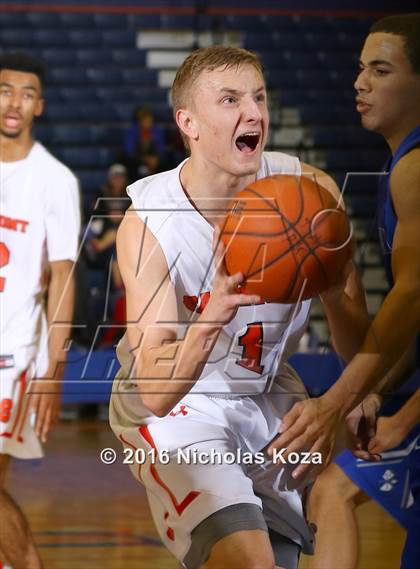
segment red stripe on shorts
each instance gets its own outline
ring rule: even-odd
[[[20,415],[22,410],[23,398],[25,393],[26,387],[26,380],[27,372],[26,370],[21,373],[19,380],[19,393],[17,405],[17,411],[16,415],[11,432],[5,432],[1,435],[8,438],[12,438],[19,421]]]
[[[28,417],[31,405],[31,399],[29,395],[28,393],[28,395],[24,413],[22,417],[22,418],[17,438],[18,442],[23,442],[24,440],[21,434],[24,428],[27,418]]]
[[[156,482],[166,491],[170,498],[175,509],[179,516],[181,516],[186,508],[200,495],[200,492],[194,491],[190,491],[181,502],[178,502],[175,496],[168,486],[163,482],[158,473],[155,465],[151,463],[150,470],[152,475]],[[139,432],[148,443],[151,447],[157,451],[157,449],[152,436],[147,426],[143,426],[139,428]]]
[[[125,439],[124,438],[122,435],[119,435],[119,437],[122,442],[136,451],[138,450],[137,447],[136,447]],[[140,464],[139,463],[138,476],[141,481],[142,481],[141,473],[141,469],[142,465]]]

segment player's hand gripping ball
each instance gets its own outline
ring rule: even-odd
[[[227,270],[231,275],[241,271],[246,279],[240,290],[247,294],[258,294],[265,302],[291,303],[316,296],[337,283],[353,252],[351,224],[346,214],[331,193],[308,177],[297,177],[289,175],[278,175],[258,180],[238,193],[233,200],[230,211],[221,226],[221,238],[226,248],[225,260]]]

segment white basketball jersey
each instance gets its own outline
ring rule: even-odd
[[[212,248],[213,228],[191,203],[183,190],[180,180],[181,163],[176,169],[140,180],[128,187],[128,192],[137,213],[157,239],[166,258],[172,282],[175,289],[178,307],[178,339],[184,336],[188,325],[201,313],[211,293],[214,273]],[[310,301],[289,305],[273,303],[239,308],[234,319],[223,328],[199,379],[190,392],[213,393],[233,393],[239,395],[258,394],[270,389],[270,382],[288,359],[296,350],[307,323]],[[256,178],[282,173],[300,175],[301,171],[298,159],[278,152],[266,153],[262,155],[262,163]],[[132,362],[126,335],[120,343],[117,353],[122,366],[128,371]]]
[[[77,180],[70,170],[56,159],[40,143],[35,143],[25,159],[14,162],[0,162],[0,355],[19,360],[19,366],[25,366],[38,351],[41,329],[45,329],[43,318],[43,294],[45,286],[47,261],[72,260],[76,259],[80,220],[79,193]]]

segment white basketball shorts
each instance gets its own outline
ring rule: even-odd
[[[17,458],[28,459],[39,458],[43,456],[42,446],[35,433],[33,426],[33,416],[30,406],[30,399],[26,392],[33,373],[33,365],[27,366],[19,365],[12,356],[1,356],[2,364],[0,368],[0,454],[8,454]]]
[[[272,392],[255,396],[216,397],[200,394],[188,394],[165,418],[149,417],[145,420],[135,415],[139,402],[139,393],[112,393],[110,415],[111,426],[124,447],[124,455],[135,478],[145,486],[153,518],[161,538],[166,547],[182,562],[191,547],[191,533],[195,527],[212,514],[228,506],[241,503],[254,504],[262,508],[268,527],[298,544],[305,553],[312,553],[314,540],[313,531],[306,522],[302,502],[302,494],[308,482],[294,480],[291,474],[296,465],[276,463],[262,451],[278,433],[282,417],[295,402],[307,397],[305,389],[292,369],[285,367],[273,386]]]

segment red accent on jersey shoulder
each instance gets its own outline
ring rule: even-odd
[[[195,296],[188,296],[184,295],[183,298],[183,302],[187,309],[193,312],[195,311],[198,303],[198,298]]]
[[[187,309],[192,312],[196,312],[201,315],[208,303],[210,299],[211,294],[208,290],[207,292],[201,293],[199,297],[195,296],[191,296],[183,295],[183,302]]]

